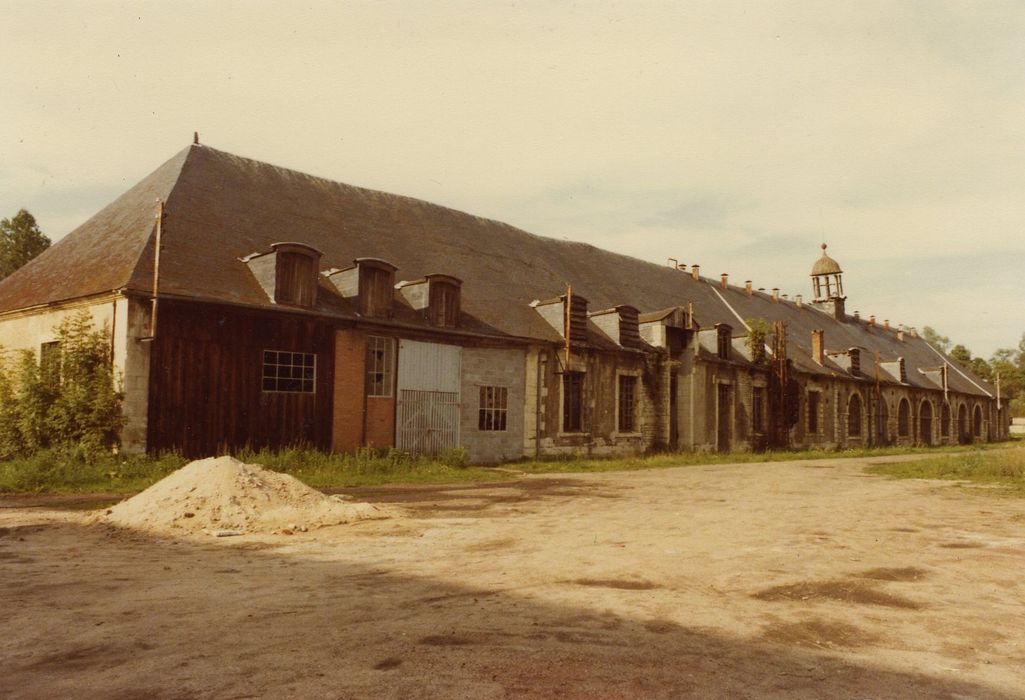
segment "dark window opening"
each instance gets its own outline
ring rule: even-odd
[[[726,326],[721,326],[717,328],[717,354],[720,359],[730,359],[731,339],[731,329]]]
[[[940,428],[942,437],[949,437],[951,416],[949,405],[943,404],[941,408]]]
[[[508,391],[507,387],[491,386],[479,386],[479,406],[478,429],[482,431],[505,431],[507,424],[507,409]]]
[[[389,397],[393,395],[394,339],[384,337],[370,336],[367,342],[367,353],[366,362],[367,376],[366,395],[372,397]]]
[[[263,354],[263,365],[262,386],[263,392],[300,393],[314,393],[315,381],[315,355],[311,353],[304,353],[284,351],[265,350]]]
[[[901,399],[898,410],[898,435],[901,437],[908,437],[910,432],[910,405],[907,399]]]
[[[752,429],[754,433],[764,433],[765,427],[765,387],[753,387],[752,392]]]
[[[818,433],[819,429],[819,414],[820,392],[809,392],[807,398],[807,432],[813,435]]]
[[[563,432],[581,432],[583,428],[583,396],[584,372],[566,372],[563,376]]]
[[[624,433],[635,432],[636,428],[635,417],[636,387],[637,377],[630,375],[620,375],[619,380],[618,411],[618,431]]]

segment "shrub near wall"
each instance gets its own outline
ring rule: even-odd
[[[0,365],[0,460],[29,455],[44,448],[72,448],[86,454],[108,453],[118,447],[123,420],[121,410],[122,393],[117,390],[110,354],[110,335],[106,329],[96,329],[88,313],[84,311],[66,319],[56,328],[57,344],[47,353],[42,368],[31,350],[8,355]]]

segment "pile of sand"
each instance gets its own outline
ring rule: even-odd
[[[355,503],[339,496],[326,496],[288,475],[267,470],[258,465],[248,465],[228,456],[193,461],[137,495],[118,504],[106,512],[104,521],[116,525],[162,534],[206,534],[222,536],[232,534],[305,531],[312,528],[391,516],[385,509],[366,503]]]

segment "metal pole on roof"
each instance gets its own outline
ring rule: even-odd
[[[567,283],[567,288],[565,308],[565,325],[564,329],[565,343],[565,365],[568,372],[571,352],[571,338],[572,318],[571,314],[572,302],[572,288],[571,284]]]
[[[153,282],[151,304],[151,318],[150,337],[155,339],[157,330],[158,310],[159,270],[161,249],[162,245],[162,223],[165,216],[165,209],[163,200],[157,198],[157,205],[155,243]]]

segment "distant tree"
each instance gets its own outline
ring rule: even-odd
[[[922,333],[924,340],[936,349],[943,353],[947,353],[950,348],[951,342],[947,336],[940,335],[937,331],[929,326],[925,326]]]
[[[963,367],[967,369],[971,369],[971,362],[972,358],[970,350],[960,343],[952,347],[949,353],[949,357],[957,362]]]
[[[8,276],[48,248],[51,244],[50,239],[40,230],[34,217],[26,209],[22,209],[13,217],[0,220],[0,280]]]

